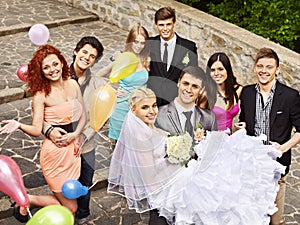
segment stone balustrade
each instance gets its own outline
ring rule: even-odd
[[[164,6],[170,6],[176,9],[177,20],[175,30],[180,36],[190,39],[196,42],[198,48],[199,62],[199,66],[205,68],[207,61],[211,54],[220,51],[227,53],[231,60],[234,72],[240,83],[244,85],[256,82],[256,79],[253,73],[253,67],[255,56],[259,48],[264,47],[269,47],[275,50],[278,54],[281,61],[281,72],[278,77],[279,80],[288,85],[300,90],[300,54],[297,53],[239,27],[198,10],[173,0],[78,0],[59,0],[75,7],[81,7],[99,16],[100,20],[116,25],[125,30],[129,30],[138,23],[144,25],[152,36],[158,34],[154,25],[154,15],[156,10]]]

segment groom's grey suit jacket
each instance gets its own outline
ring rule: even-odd
[[[160,107],[159,110],[157,118],[155,123],[156,127],[158,127],[170,133],[171,134],[176,134],[183,133],[184,131],[181,126],[181,125],[176,107],[174,101],[173,101],[168,104]],[[196,122],[200,123],[204,129],[210,131],[214,130],[218,130],[215,115],[212,111],[206,109],[202,109],[196,106],[194,110],[194,120],[192,124],[194,128],[196,123]]]

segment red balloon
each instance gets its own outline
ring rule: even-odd
[[[27,78],[28,64],[24,64],[20,66],[17,71],[17,76],[18,74],[19,79],[25,82],[27,82]]]
[[[25,189],[22,176],[21,171],[19,167],[15,161],[9,157],[5,155],[0,155],[0,191],[1,191],[9,196],[20,206],[27,207],[29,204],[29,198]]]

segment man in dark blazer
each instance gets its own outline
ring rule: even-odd
[[[197,67],[189,66],[183,70],[178,82],[178,93],[176,98],[172,102],[167,105],[161,106],[159,109],[158,115],[156,119],[155,126],[160,128],[172,134],[178,134],[183,133],[187,130],[186,125],[190,123],[192,127],[191,128],[191,134],[196,128],[196,123],[201,124],[204,129],[209,131],[213,130],[217,130],[217,123],[215,118],[215,114],[211,111],[206,109],[201,109],[195,105],[195,100],[200,97],[204,90],[204,83],[206,74],[201,68]],[[159,217],[158,210],[150,210],[150,218],[149,225],[168,225],[164,217]],[[188,122],[188,117],[184,114],[191,113]]]
[[[257,136],[265,134],[267,139],[264,143],[275,145],[275,147],[283,152],[283,155],[276,160],[285,166],[286,166],[286,170],[279,182],[280,186],[279,192],[277,193],[276,202],[278,210],[275,214],[271,216],[271,225],[281,225],[286,223],[283,216],[286,174],[288,173],[291,162],[291,148],[298,144],[300,141],[300,99],[298,91],[295,90],[279,82],[276,77],[280,70],[279,65],[279,59],[276,53],[272,49],[266,48],[261,48],[257,54],[255,62],[254,69],[258,82],[257,84],[249,85],[243,88],[241,95],[241,110],[239,118],[240,123],[235,124],[237,129],[246,128],[248,135]],[[295,132],[291,132],[293,127],[295,128]]]
[[[197,48],[195,43],[189,40],[183,38],[173,31],[176,23],[176,19],[175,10],[169,7],[164,7],[155,12],[155,24],[159,34],[157,36],[149,38],[150,52],[150,57],[151,57],[149,78],[147,86],[154,91],[157,97],[157,104],[160,106],[167,104],[173,100],[177,95],[177,83],[180,75],[183,69],[188,66],[198,66],[198,61]]]

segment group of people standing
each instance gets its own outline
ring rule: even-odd
[[[221,219],[216,223],[204,223],[205,219],[196,216],[198,212],[185,211],[178,202],[166,201],[170,195],[163,196],[161,200],[172,205],[171,209],[162,204],[157,204],[157,195],[149,191],[147,175],[151,178],[151,172],[156,171],[158,176],[162,172],[161,165],[155,165],[166,161],[165,155],[158,151],[160,144],[165,142],[153,135],[153,139],[146,133],[146,140],[140,132],[146,127],[136,125],[135,120],[141,119],[147,126],[155,130],[159,128],[168,134],[180,134],[187,130],[193,137],[193,131],[199,123],[207,131],[221,130],[234,137],[231,137],[242,145],[234,144],[246,151],[252,152],[250,148],[256,149],[243,135],[236,139],[232,132],[236,130],[245,130],[248,135],[258,137],[268,150],[270,146],[281,153],[275,157],[279,163],[275,166],[278,170],[271,166],[269,173],[275,178],[275,183],[280,185],[274,189],[276,209],[263,214],[267,216],[267,220],[253,219],[255,209],[242,212],[252,216],[252,221],[245,222],[248,216],[244,216],[244,220],[228,220],[235,224],[286,224],[283,215],[285,188],[285,182],[291,161],[291,148],[300,142],[299,130],[300,109],[299,92],[279,82],[276,78],[280,71],[278,54],[270,48],[263,48],[258,51],[254,66],[254,72],[257,78],[257,84],[244,87],[238,83],[233,71],[229,57],[223,52],[214,53],[208,60],[205,73],[198,65],[197,47],[194,42],[180,37],[174,30],[176,22],[175,12],[171,8],[165,7],[158,10],[155,15],[155,22],[159,35],[148,39],[150,50],[150,68],[147,86],[149,90],[141,88],[133,91],[129,99],[129,112],[122,127],[120,136],[116,146],[110,168],[109,183],[108,191],[120,194],[127,198],[129,206],[138,212],[150,210],[150,219],[149,224],[181,224],[181,216],[191,223],[200,224],[225,224]],[[252,179],[244,177],[243,179],[253,180],[259,193],[263,196],[263,188],[259,188],[258,180],[262,179],[262,169],[259,173],[258,159],[257,164],[253,165],[258,171],[251,173]],[[172,175],[177,174],[175,169],[154,192],[160,190],[162,194],[169,189],[174,190],[167,181],[172,180]],[[148,146],[152,153],[152,164],[146,160],[146,152]],[[243,189],[252,194],[252,203],[257,202],[256,195],[250,187]],[[148,93],[151,89],[155,95],[155,101],[145,103],[143,99],[153,99],[153,93]],[[139,190],[140,186],[146,187],[138,195],[132,195]],[[187,196],[191,195],[198,200],[204,195],[197,196],[192,192]],[[150,148],[145,142],[148,138],[153,142]],[[238,122],[233,124],[234,118],[239,114]],[[276,175],[275,171],[281,171],[281,176]],[[230,161],[234,164],[240,165],[238,161]],[[188,212],[190,221],[184,215]],[[140,139],[145,141],[139,145]],[[197,176],[205,177],[205,173]],[[289,101],[282,101],[287,97]],[[135,109],[140,105],[140,110]],[[259,144],[258,149],[263,148]],[[153,144],[155,139],[157,145]],[[139,179],[138,184],[134,182]],[[183,172],[182,176],[186,177]]]
[[[176,20],[175,10],[169,7],[164,7],[155,12],[155,24],[159,35],[150,38],[146,29],[139,24],[130,30],[126,40],[125,51],[133,52],[137,57],[139,62],[135,72],[119,81],[117,104],[110,118],[109,135],[116,143],[110,167],[108,191],[120,194],[127,198],[129,206],[139,212],[150,211],[150,225],[173,224],[252,224],[284,224],[283,212],[286,176],[291,162],[291,148],[300,143],[300,99],[297,91],[279,82],[276,78],[280,71],[278,55],[270,48],[261,48],[256,57],[254,68],[258,84],[243,86],[237,82],[228,56],[222,52],[215,53],[208,59],[206,72],[198,66],[197,46],[194,42],[181,37],[174,31]],[[6,125],[0,129],[1,133],[11,133],[18,129],[30,135],[37,136],[43,133],[45,137],[43,143],[40,158],[43,174],[54,195],[41,196],[29,195],[30,205],[41,207],[52,204],[61,204],[70,209],[76,219],[76,224],[83,224],[88,221],[90,194],[83,196],[76,200],[64,197],[61,191],[62,184],[69,179],[77,179],[85,186],[91,186],[94,172],[96,146],[94,139],[98,133],[89,127],[89,97],[93,90],[107,82],[105,76],[111,71],[112,63],[93,76],[90,69],[102,56],[104,48],[97,38],[88,36],[82,38],[75,47],[70,69],[60,51],[50,45],[41,46],[34,54],[28,66],[28,86],[33,95],[33,116],[32,125],[27,125],[14,120],[3,121]],[[193,137],[197,124],[208,132],[207,137],[195,148],[196,156],[190,162],[188,168],[168,163],[165,153],[165,145],[168,135],[181,134],[186,131]],[[15,217],[22,222],[29,221],[28,213],[25,207],[17,207],[14,212]],[[272,196],[276,196],[278,180],[280,184],[276,199],[277,213]],[[239,114],[239,122],[233,125],[233,119]],[[223,205],[232,197],[227,206]],[[292,135],[292,127],[296,129]],[[273,158],[267,154],[272,152]],[[214,182],[209,180],[214,176]]]

